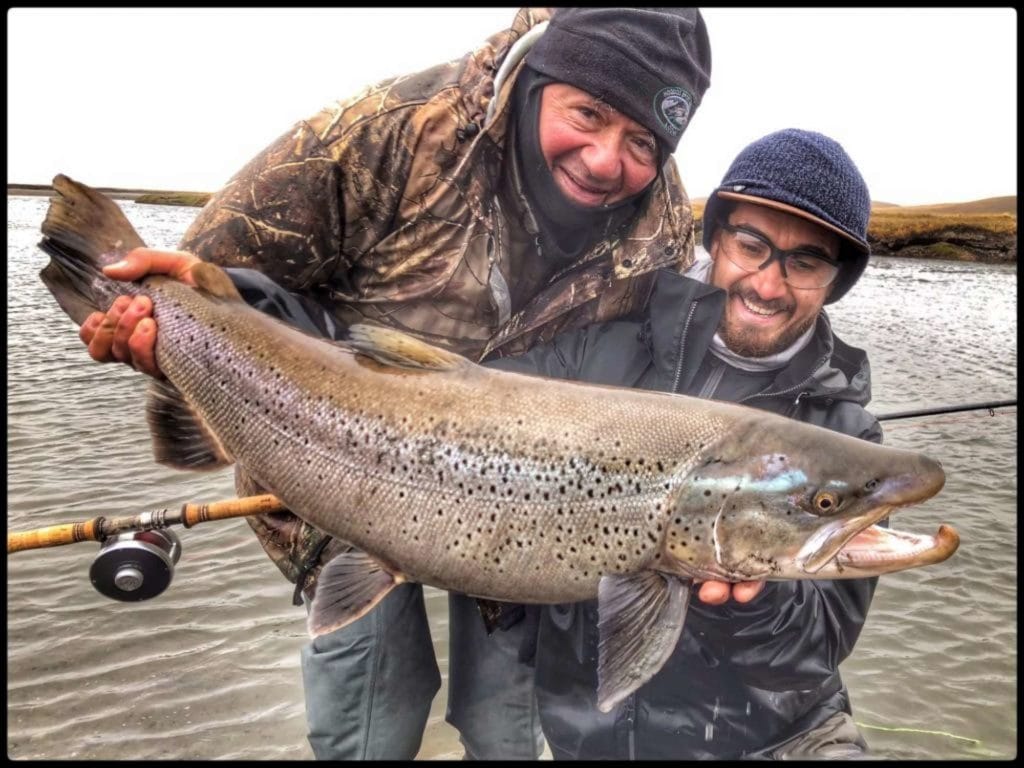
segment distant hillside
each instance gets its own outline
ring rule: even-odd
[[[927,214],[963,214],[1017,214],[1017,195],[988,198],[967,202],[930,204],[926,205],[906,206],[887,202],[877,201],[872,201],[872,210],[884,209],[886,213],[904,213],[916,215]],[[699,197],[691,200],[694,211],[698,217],[702,215],[706,197]]]
[[[207,192],[170,191],[101,187],[94,187],[100,192],[114,199],[130,200],[142,203],[177,205],[203,207],[211,195]],[[50,185],[31,184],[7,184],[7,195],[48,196],[54,193]]]
[[[868,229],[868,241],[873,255],[1013,264],[1016,260],[1017,220],[1017,196],[1006,196],[960,203],[935,204],[924,206],[903,206],[880,202],[873,203]],[[699,242],[705,198],[698,198],[692,202]]]
[[[897,206],[903,211],[915,213],[968,214],[982,214],[1017,213],[1017,196],[1002,196],[961,203],[951,203],[916,206]],[[876,203],[872,207],[880,206]]]

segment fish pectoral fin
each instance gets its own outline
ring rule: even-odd
[[[627,575],[605,575],[600,579],[598,600],[599,630],[598,663],[598,709],[603,712],[609,711],[659,671],[677,644],[684,624],[692,582],[653,571],[644,571]]]
[[[406,580],[399,574],[395,574],[377,559],[362,551],[353,549],[335,556],[322,569],[317,579],[315,595],[310,608],[307,625],[310,636],[314,638],[341,628],[363,617],[394,588]]]
[[[196,285],[197,289],[211,297],[244,303],[244,300],[231,279],[223,269],[213,264],[205,262],[198,262],[192,266],[189,272]]]
[[[400,367],[437,370],[453,370],[463,367],[469,367],[474,364],[463,356],[429,344],[411,335],[389,328],[362,323],[358,323],[349,327],[347,340],[350,346],[381,363]]]
[[[153,443],[154,458],[157,462],[175,468],[193,470],[213,470],[232,464],[234,459],[208,427],[200,414],[187,401],[178,389],[167,381],[155,380],[150,382],[147,394],[146,411]]]

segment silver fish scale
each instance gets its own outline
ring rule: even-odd
[[[172,282],[150,292],[160,330],[157,353],[161,369],[195,406],[229,452],[261,486],[272,490],[306,521],[385,560],[411,580],[481,596],[532,602],[559,602],[595,597],[600,575],[658,566],[677,488],[710,446],[729,429],[730,420],[711,409],[689,410],[672,396],[634,398],[630,390],[610,390],[536,379],[469,366],[455,371],[422,371],[383,366],[347,348],[294,331],[237,302],[211,302]]]

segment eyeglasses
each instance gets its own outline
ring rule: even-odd
[[[793,288],[803,290],[819,289],[830,285],[840,270],[838,262],[823,255],[806,249],[781,250],[762,235],[746,228],[722,223],[720,227],[722,231],[720,242],[725,255],[734,265],[748,273],[766,269],[775,261],[779,263],[784,281]]]

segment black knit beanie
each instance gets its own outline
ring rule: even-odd
[[[705,249],[710,252],[713,233],[717,225],[726,222],[726,201],[736,201],[768,206],[809,220],[840,235],[840,272],[825,303],[833,303],[842,297],[860,277],[867,265],[870,251],[867,235],[871,204],[868,188],[858,169],[841,145],[823,134],[797,129],[785,129],[760,138],[743,149],[735,159],[720,184],[708,198],[704,209],[702,238]]]
[[[710,83],[711,56],[708,35],[702,16],[697,8],[559,8],[554,11],[548,27],[527,54],[526,63],[534,69],[557,80],[581,89],[601,99],[650,130],[669,151],[673,151]]]

